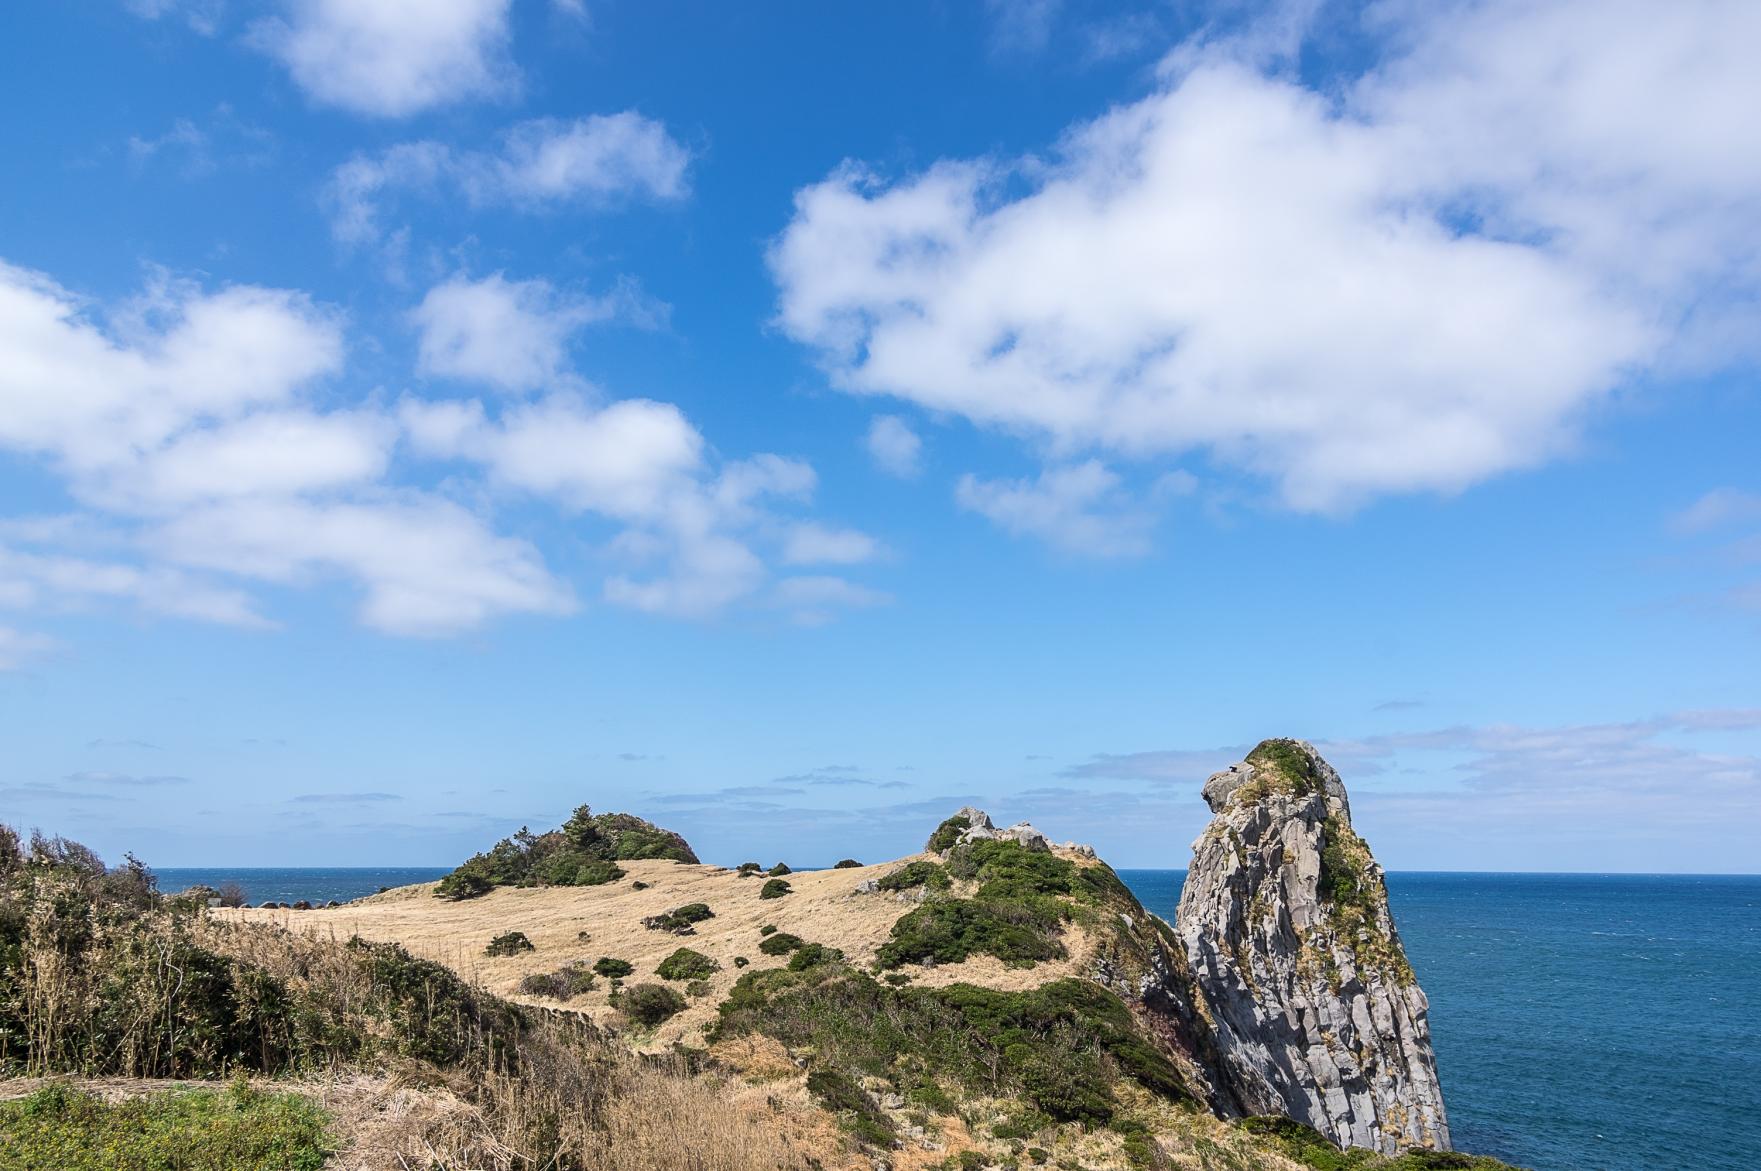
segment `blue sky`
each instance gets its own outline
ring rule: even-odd
[[[1761,156],[1756,9],[1739,3],[1087,4],[1074,0],[745,6],[541,0],[96,0],[19,6],[3,19],[0,217],[0,817],[166,865],[446,864],[518,827],[555,825],[576,804],[635,811],[683,831],[710,860],[815,863],[903,854],[963,802],[1094,845],[1119,865],[1182,867],[1205,815],[1197,784],[1266,735],[1314,739],[1347,777],[1359,826],[1390,868],[1761,871],[1761,400]]]

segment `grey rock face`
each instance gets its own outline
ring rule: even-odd
[[[1341,1145],[1366,1147],[1390,1154],[1412,1146],[1448,1150],[1448,1129],[1428,1029],[1427,1002],[1413,975],[1390,917],[1382,871],[1352,827],[1346,793],[1337,773],[1307,743],[1286,740],[1264,742],[1244,761],[1212,776],[1202,789],[1214,819],[1197,840],[1175,923],[1190,966],[1194,1007],[1213,1035],[1217,1079],[1227,1099],[1246,1113],[1282,1113],[1312,1126]]]
[[[974,807],[968,806],[960,809],[955,816],[964,818],[970,823],[968,828],[961,832],[958,839],[959,844],[985,840],[1010,840],[1018,842],[1031,851],[1049,852],[1051,846],[1048,838],[1029,823],[1021,822],[1004,829],[997,829],[987,813]]]

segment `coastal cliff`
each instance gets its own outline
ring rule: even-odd
[[[1207,781],[1202,792],[1215,817],[1196,842],[1175,923],[1189,969],[1193,1008],[1210,1027],[1218,1091],[1244,1114],[1286,1114],[1345,1146],[1367,1147],[1389,1154],[1411,1147],[1448,1150],[1449,1132],[1429,1035],[1427,1001],[1405,956],[1390,913],[1382,871],[1352,825],[1347,795],[1339,776],[1308,743],[1273,739]]]

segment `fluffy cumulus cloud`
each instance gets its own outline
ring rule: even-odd
[[[768,563],[773,557],[796,564],[802,547],[818,554],[813,560],[851,562],[877,548],[871,537],[848,530],[812,530],[809,522],[787,519],[784,509],[809,500],[817,482],[812,468],[799,461],[770,454],[715,465],[702,435],[674,405],[639,398],[600,404],[572,394],[558,394],[506,407],[493,416],[480,401],[438,403],[408,398],[401,406],[402,422],[416,451],[432,459],[468,461],[483,468],[491,482],[510,492],[552,501],[571,513],[596,516],[613,527],[604,552],[617,568],[605,583],[606,600],[642,611],[696,617],[769,591],[782,605],[822,611],[829,604],[866,605],[854,586],[841,600],[824,594],[807,600],[773,588]]]
[[[531,212],[566,206],[603,208],[637,200],[669,202],[687,195],[690,153],[661,123],[631,110],[609,115],[592,115],[572,120],[538,119],[520,123],[508,130],[491,150],[470,150],[426,140],[397,144],[378,152],[359,154],[335,169],[322,195],[334,236],[346,244],[375,242],[385,234],[384,205],[406,195],[457,195],[474,207],[505,206]]]
[[[837,577],[780,578],[772,566],[853,566],[880,555],[872,536],[800,516],[817,483],[810,465],[770,453],[723,461],[676,405],[645,399],[608,400],[571,372],[566,343],[580,325],[622,312],[630,297],[569,298],[542,281],[457,277],[430,289],[412,312],[420,373],[504,391],[493,410],[478,399],[381,398],[329,406],[344,370],[344,321],[296,292],[241,286],[212,290],[160,276],[136,299],[102,312],[41,274],[0,265],[0,448],[57,474],[77,507],[64,515],[0,519],[0,614],[59,614],[125,606],[142,612],[245,626],[270,627],[257,586],[301,588],[339,580],[357,590],[361,622],[393,635],[447,635],[510,614],[568,614],[578,602],[532,541],[498,534],[489,509],[500,495],[549,504],[569,524],[597,524],[607,600],[650,612],[704,617],[737,602],[782,607],[803,620],[876,603],[880,595]],[[15,669],[52,646],[44,636],[0,623],[0,669]]]
[[[864,444],[871,458],[878,467],[889,474],[905,479],[914,478],[921,471],[922,440],[907,422],[895,415],[881,415],[874,419],[865,435]]]
[[[430,289],[410,316],[419,333],[418,371],[424,375],[483,383],[511,393],[534,390],[570,381],[568,347],[571,336],[584,325],[622,317],[647,326],[664,315],[664,307],[648,302],[632,290],[623,289],[602,297],[566,296],[542,279],[511,281],[498,273],[476,281],[460,274]]]
[[[854,163],[798,193],[794,217],[771,251],[782,328],[818,354],[838,386],[853,393],[894,397],[1031,437],[1063,466],[1088,451],[1153,461],[1188,451],[1267,479],[1289,508],[1336,512],[1383,494],[1451,491],[1567,452],[1587,419],[1636,373],[1668,365],[1704,367],[1752,360],[1761,272],[1761,122],[1761,77],[1743,52],[1761,36],[1761,8],[1716,0],[1668,4],[1496,1],[1381,8],[1375,30],[1391,48],[1376,68],[1326,94],[1304,87],[1256,41],[1193,42],[1168,59],[1158,91],[1070,130],[1047,158],[951,160],[891,182]],[[965,495],[1024,528],[1035,513],[1020,488]]]
[[[253,24],[251,41],[282,63],[292,77],[314,102],[373,116],[402,117],[467,99],[504,96],[518,88],[519,75],[508,56],[510,0],[286,0],[282,14]]]
[[[316,390],[344,366],[343,324],[336,315],[294,292],[238,285],[213,291],[161,277],[133,301],[101,316],[43,274],[0,265],[0,447],[56,470],[83,511],[75,517],[10,523],[0,532],[0,607],[54,613],[123,603],[151,613],[243,625],[268,625],[248,585],[343,580],[362,591],[361,620],[393,634],[441,634],[507,613],[567,611],[573,604],[568,589],[551,577],[533,546],[496,535],[483,518],[431,493],[393,487],[388,478],[399,433],[395,420],[369,407],[325,411],[315,405]]]
[[[1123,557],[1140,555],[1148,550],[1155,516],[1124,491],[1119,476],[1098,461],[1049,468],[1032,480],[985,480],[969,474],[958,480],[955,497],[962,508],[981,514],[1011,533],[1038,538],[1065,552],[1096,557]]]

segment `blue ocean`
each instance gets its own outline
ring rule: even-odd
[[[1430,999],[1432,1030],[1455,1144],[1536,1171],[1746,1171],[1761,1166],[1761,877],[1624,876],[1396,873],[1389,876],[1390,900],[1410,958]],[[442,869],[167,869],[158,871],[163,889],[238,881],[251,901],[344,900],[440,876]],[[1173,919],[1184,871],[1120,870],[1120,875],[1150,910]]]
[[[1748,1171],[1761,1166],[1761,877],[1630,876],[1428,873],[1389,874],[1390,903],[1408,954],[1430,1001],[1433,1039],[1455,1146],[1541,1171]],[[1120,875],[1149,910],[1173,919],[1184,871],[1121,870]]]

